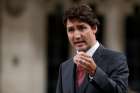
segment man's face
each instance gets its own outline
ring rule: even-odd
[[[90,25],[84,22],[74,19],[72,20],[67,20],[66,26],[67,30],[67,34],[70,42],[71,44],[76,50],[81,51],[86,51],[90,48],[96,43],[96,39],[95,35],[96,31],[97,31],[96,26],[91,27]]]

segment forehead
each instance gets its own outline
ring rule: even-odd
[[[83,25],[89,25],[85,22],[81,21],[77,19],[73,19],[69,20],[69,18],[66,23],[66,25],[67,27],[76,26],[74,25],[79,26],[83,26],[81,25],[85,26]]]

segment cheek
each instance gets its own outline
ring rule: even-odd
[[[85,39],[87,42],[91,42],[93,37],[93,33],[88,33],[86,34],[85,35]]]
[[[69,41],[71,42],[73,37],[72,36],[71,34],[67,34],[68,36]]]
[[[85,32],[84,35],[85,38],[87,39],[91,37],[93,33],[89,32]]]

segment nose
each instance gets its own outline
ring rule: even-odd
[[[76,30],[74,33],[74,37],[77,39],[81,38],[81,33],[80,32]]]

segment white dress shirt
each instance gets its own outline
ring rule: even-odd
[[[99,42],[97,41],[95,45],[90,48],[86,53],[87,53],[91,58],[99,46]]]

